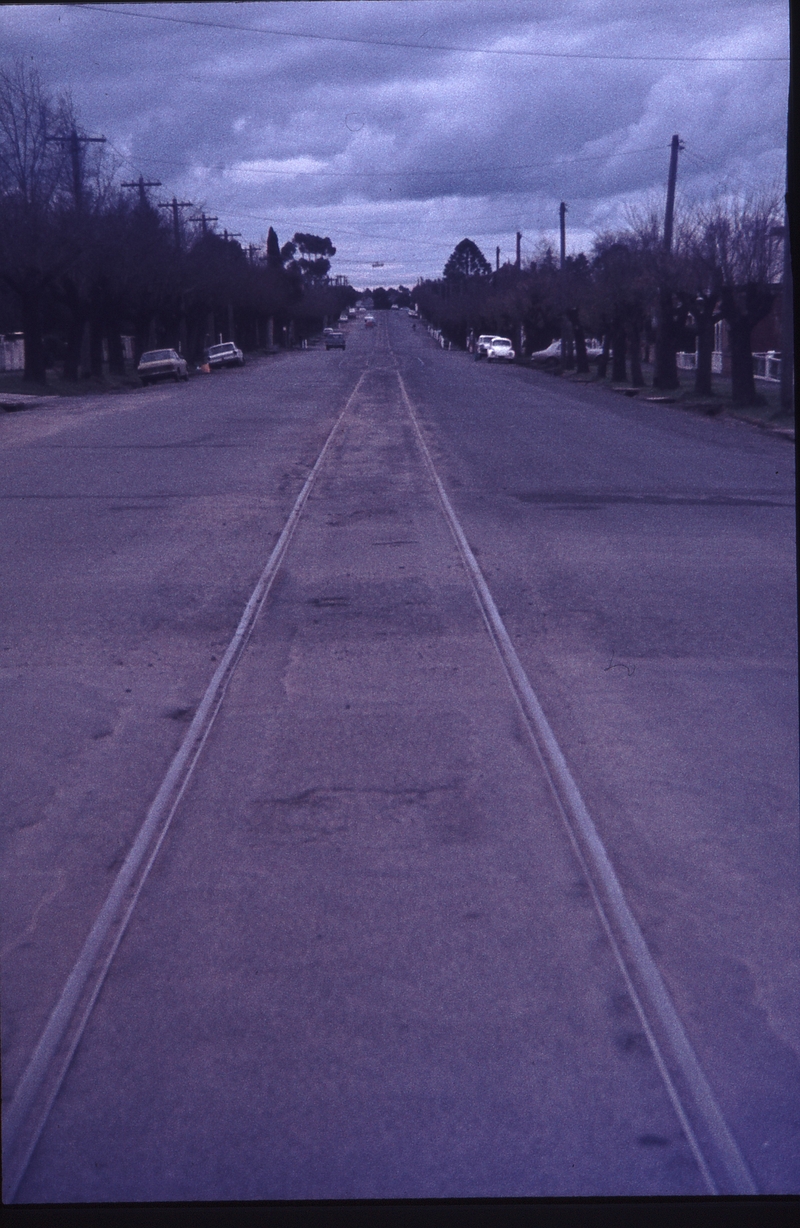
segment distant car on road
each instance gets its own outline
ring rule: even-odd
[[[391,310],[400,310],[399,304],[395,303],[391,305]]]
[[[142,354],[137,367],[137,372],[144,386],[161,379],[188,380],[188,368],[187,363],[174,349],[162,349],[146,352]]]
[[[244,365],[244,354],[233,342],[224,342],[207,348],[204,352],[204,362],[213,370],[217,368]]]
[[[476,345],[475,355],[476,361],[483,357],[485,358],[487,349],[493,339],[493,335],[489,334],[479,335]]]
[[[364,319],[365,327],[370,328],[375,327],[375,319],[373,315],[367,314]]]
[[[339,323],[347,323],[349,320],[349,314],[345,309],[340,315],[339,319]]]
[[[486,349],[486,357],[488,362],[500,360],[511,361],[515,360],[515,352],[510,339],[498,336],[494,336],[491,340]]]
[[[324,337],[326,351],[332,348],[337,348],[346,349],[346,343],[345,335],[339,330],[326,330]]]

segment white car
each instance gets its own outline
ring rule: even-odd
[[[204,361],[212,370],[225,366],[244,366],[244,354],[233,342],[224,342],[205,349]]]
[[[493,335],[489,334],[479,335],[476,345],[475,355],[476,361],[486,356],[487,349],[493,339]]]
[[[173,349],[161,349],[147,352],[142,354],[137,367],[137,373],[140,377],[143,386],[160,379],[171,378],[177,381],[181,379],[188,380],[188,371],[187,362]]]
[[[486,357],[489,362],[496,360],[514,361],[515,355],[511,340],[503,337],[495,336],[491,340],[486,349]]]
[[[537,362],[558,359],[560,359],[561,353],[561,339],[555,339],[549,346],[542,350],[534,352],[530,355],[530,359]],[[601,356],[603,348],[601,341],[595,338],[587,338],[585,342],[587,358],[596,358]]]
[[[530,356],[531,360],[538,361],[542,361],[550,359],[559,359],[561,354],[561,343],[560,339],[555,339],[547,348],[534,352]]]

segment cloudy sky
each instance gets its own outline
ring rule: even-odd
[[[338,250],[332,267],[356,285],[413,284],[420,276],[438,276],[454,244],[468,235],[493,262],[497,245],[503,259],[513,258],[516,230],[522,231],[522,257],[531,257],[544,236],[557,241],[559,201],[567,201],[568,250],[588,250],[595,233],[622,223],[629,205],[664,199],[671,135],[681,135],[679,188],[689,200],[720,189],[780,184],[784,173],[788,76],[788,0],[664,0],[651,6],[635,0],[279,0],[275,2],[7,7],[0,9],[1,58],[27,58],[54,92],[71,91],[86,135],[105,135],[120,161],[120,177],[161,180],[153,196],[193,201],[243,242],[261,243],[271,223],[283,242],[298,230],[330,235]]]

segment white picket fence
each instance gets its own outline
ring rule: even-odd
[[[781,355],[773,350],[763,353],[753,354],[754,374],[755,378],[773,382],[780,382],[781,376]]]
[[[781,355],[774,351],[752,354],[755,378],[771,382],[780,382],[781,374]],[[690,352],[679,352],[676,356],[678,368],[682,370],[695,370],[697,365],[697,354]],[[723,355],[721,351],[713,351],[712,356],[712,373],[721,374]]]

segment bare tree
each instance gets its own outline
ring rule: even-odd
[[[45,360],[42,338],[42,313],[45,296],[53,281],[75,258],[74,248],[58,223],[60,210],[70,190],[64,144],[49,138],[65,133],[69,119],[67,103],[56,103],[44,90],[37,72],[21,61],[7,69],[0,68],[0,277],[12,292],[18,304],[25,341],[25,381],[44,382]]]
[[[720,198],[707,207],[698,209],[695,251],[700,267],[705,271],[705,287],[692,310],[699,328],[703,326],[703,360],[705,365],[712,300],[716,300],[716,314],[727,322],[730,334],[732,397],[735,404],[750,405],[759,401],[754,382],[751,339],[753,329],[769,313],[778,294],[780,248],[773,241],[773,232],[782,220],[781,198],[778,192],[765,191],[758,194]]]

